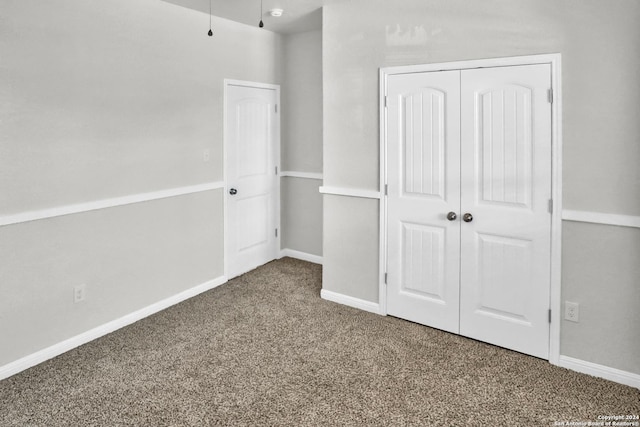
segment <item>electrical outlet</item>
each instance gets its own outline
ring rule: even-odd
[[[204,162],[208,162],[210,159],[210,151],[209,149],[205,149],[203,152],[203,160]]]
[[[565,320],[566,320],[574,322],[579,322],[579,304],[574,302],[565,301]]]
[[[81,284],[74,287],[74,303],[78,303],[84,301],[86,297],[86,286],[85,284]]]

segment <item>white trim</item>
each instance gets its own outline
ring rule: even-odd
[[[364,198],[375,199],[380,199],[380,191],[358,189],[352,188],[341,187],[325,186],[321,186],[318,191],[323,194],[335,195],[344,196]]]
[[[562,213],[562,219],[567,221],[582,222],[598,224],[627,227],[640,228],[640,216],[635,216],[604,213],[587,211],[565,210]]]
[[[321,289],[321,298],[330,301],[376,314],[381,314],[379,304],[357,298],[341,294],[324,289]]]
[[[387,315],[387,295],[385,279],[385,275],[388,269],[387,252],[387,199],[386,195],[387,175],[387,140],[386,136],[387,112],[386,98],[387,90],[387,77],[385,69],[381,68],[379,71],[379,115],[379,156],[380,162],[379,171],[380,175],[379,179],[380,187],[386,191],[381,191],[381,197],[379,207],[379,264],[378,295],[380,314]]]
[[[25,212],[11,215],[0,216],[0,226],[4,226],[67,215],[74,214],[144,202],[185,195],[224,188],[224,182],[215,182],[175,188],[145,193],[136,194],[119,197],[57,207]]]
[[[403,66],[383,67],[380,70],[384,76],[399,74],[405,74],[436,71],[455,70],[479,68],[489,68],[505,66],[527,65],[556,63],[559,64],[560,58],[560,54],[539,54],[537,55],[532,55],[512,57],[506,57],[482,59],[457,61],[451,62]],[[556,82],[552,76],[552,84]],[[556,102],[554,96],[554,103]]]
[[[560,355],[557,365],[575,371],[616,382],[622,384],[640,389],[640,375],[626,371],[621,370],[574,358],[568,356]]]
[[[281,177],[288,177],[301,178],[310,179],[323,180],[323,174],[321,173],[302,172],[294,171],[282,171],[280,174]]]
[[[4,379],[66,352],[138,321],[195,296],[217,287],[227,282],[226,277],[222,276],[179,293],[170,297],[87,331],[0,367],[0,380]]]
[[[549,363],[556,363],[560,355],[561,321],[562,306],[561,299],[562,265],[562,207],[563,203],[562,190],[563,163],[562,156],[563,151],[562,126],[562,105],[563,101],[562,90],[562,83],[561,54],[550,54],[552,55],[537,56],[533,59],[545,58],[551,66],[551,83],[553,91],[553,101],[551,107],[552,119],[551,123],[552,129],[552,176],[551,195],[553,202],[553,208],[551,218],[551,250],[550,301],[551,317],[549,335]]]
[[[274,90],[276,95],[276,105],[279,107],[281,103],[281,92],[280,85],[248,81],[229,79],[224,79],[223,84],[223,159],[224,179],[225,187],[227,183],[228,147],[227,110],[228,90],[230,86],[234,86],[256,88],[270,90]],[[224,276],[231,279],[234,277],[229,277],[229,232],[228,209],[228,193],[225,192],[225,197],[223,198],[224,220]],[[276,226],[279,231],[275,239],[276,250],[275,255],[277,258],[277,250],[281,245],[282,226],[281,221],[281,197],[280,180],[277,180],[274,197],[276,201],[275,211],[276,219]],[[276,109],[277,123],[277,134],[274,146],[275,167],[280,171],[281,147],[281,108]]]
[[[223,116],[222,120],[223,126],[223,177],[226,191],[227,180],[226,173],[228,161],[227,146],[228,133],[227,124],[227,113],[228,85],[229,84],[234,81],[228,81],[225,79],[223,83]],[[223,228],[224,232],[223,241],[224,248],[223,265],[224,274],[228,279],[229,269],[229,259],[228,254],[229,250],[228,225],[228,203],[227,190],[223,197]]]
[[[234,86],[255,88],[275,90],[279,93],[280,89],[280,85],[265,83],[239,80],[231,79],[224,79],[224,84],[225,88],[229,86]],[[278,103],[281,101],[278,95]],[[280,109],[277,113],[279,114]]]
[[[560,353],[561,276],[562,192],[562,115],[561,53],[462,61],[444,63],[389,67],[381,68],[379,77],[380,145],[380,181],[382,189],[387,182],[386,175],[386,118],[385,97],[387,93],[387,79],[390,75],[450,70],[541,64],[551,64],[551,84],[554,95],[552,106],[552,197],[554,207],[551,220],[551,264],[550,287],[550,306],[552,313],[549,341],[549,363],[557,364]],[[383,282],[386,262],[386,227],[387,213],[386,198],[382,196],[380,206],[380,245],[379,264],[381,265],[379,283],[379,297],[381,313],[386,315],[386,287]]]
[[[289,257],[309,262],[322,265],[323,263],[323,257],[316,255],[291,249],[286,248],[281,250],[280,254],[280,258]]]

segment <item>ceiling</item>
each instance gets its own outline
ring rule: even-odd
[[[286,34],[321,29],[322,21],[321,6],[328,4],[341,2],[346,0],[263,0],[263,8],[264,12],[262,18],[266,29],[272,31]],[[211,0],[211,11],[213,15],[249,25],[257,26],[260,19],[260,0]],[[209,0],[161,0],[163,1],[208,14],[209,10]],[[284,10],[282,17],[276,18],[270,16],[268,11],[274,8],[279,8]]]

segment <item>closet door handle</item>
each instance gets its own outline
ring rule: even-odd
[[[465,213],[463,216],[463,221],[467,222],[471,222],[473,219],[473,217],[471,213]]]
[[[457,214],[454,212],[450,212],[447,214],[447,218],[449,221],[453,221],[457,219]]]
[[[237,190],[235,188],[231,188],[229,191],[229,194],[232,195],[233,195],[237,194]]]

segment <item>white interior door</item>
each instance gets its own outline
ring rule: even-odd
[[[388,201],[387,205],[388,233],[387,309],[389,314],[457,333],[459,325],[458,311],[459,301],[459,251],[460,227],[458,221],[446,219],[449,212],[457,213],[460,209],[460,137],[459,130],[460,108],[460,71],[448,71],[391,76],[388,80],[388,144],[387,148],[388,176]]]
[[[551,246],[551,215],[549,209],[551,194],[551,105],[548,100],[551,72],[549,64],[390,75],[387,80],[387,313],[392,315],[547,359],[549,350],[549,306]]]
[[[255,268],[277,258],[279,246],[278,228],[279,224],[279,188],[277,176],[277,168],[279,161],[279,120],[277,114],[277,107],[279,94],[276,87],[255,87],[238,84],[227,84],[225,107],[226,133],[225,137],[226,159],[227,252],[227,277],[231,278]]]
[[[547,93],[551,85],[551,70],[549,64],[462,70],[462,189],[461,214],[470,213],[473,221],[461,223],[461,281],[460,334],[547,359],[549,348],[549,328],[548,311],[550,306],[551,218],[549,207],[551,196],[551,106]]]

